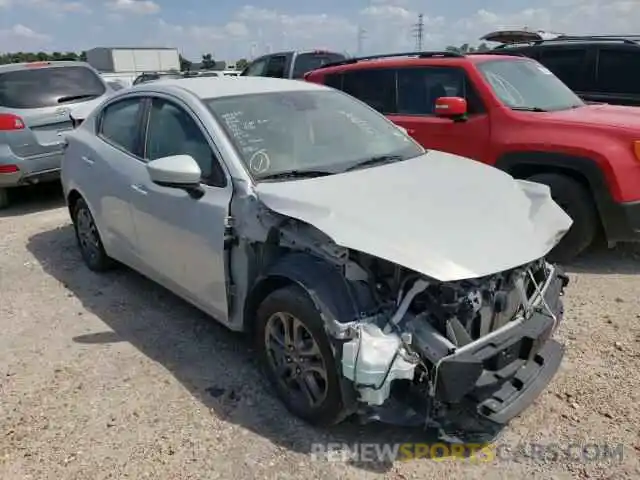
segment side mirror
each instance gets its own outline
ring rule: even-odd
[[[467,112],[467,102],[464,98],[458,97],[441,97],[436,100],[434,111],[435,115],[442,118],[449,118],[455,121],[460,121],[465,119]]]
[[[170,188],[176,188],[186,190],[193,198],[199,198],[203,196],[204,192],[201,185],[201,179],[202,173],[200,168],[196,161],[189,155],[174,155],[153,160],[148,163],[146,167],[152,181],[158,185]]]

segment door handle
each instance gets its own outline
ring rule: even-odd
[[[81,156],[81,159],[86,163],[90,165],[92,165],[96,162],[94,160],[86,156]]]
[[[133,190],[140,194],[145,195],[148,193],[146,189],[141,185],[135,184],[131,185],[131,187]]]
[[[414,129],[406,129],[407,133],[411,135],[415,133],[417,131]]]

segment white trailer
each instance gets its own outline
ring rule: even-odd
[[[125,48],[114,48],[98,47],[87,51],[87,62],[97,70],[102,73],[122,74],[136,76],[145,72],[165,72],[175,70],[180,71],[180,58],[177,49],[173,48],[147,48],[143,47]]]

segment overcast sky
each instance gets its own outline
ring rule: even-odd
[[[359,27],[367,31],[363,44],[364,53],[413,50],[415,43],[410,30],[420,12],[424,14],[424,49],[438,49],[450,44],[476,43],[480,35],[496,29],[510,27],[551,30],[566,33],[640,33],[640,0],[450,0],[429,2],[413,0],[250,0],[249,4],[227,0],[0,0],[0,51],[80,51],[96,46],[175,46],[189,58],[196,60],[202,53],[211,52],[215,58],[232,60],[267,51],[294,48],[326,48],[355,53]]]

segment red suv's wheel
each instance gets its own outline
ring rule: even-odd
[[[550,187],[552,197],[558,204],[574,221],[569,231],[556,247],[548,255],[549,260],[556,262],[565,263],[570,261],[580,254],[593,243],[598,229],[598,218],[596,209],[589,191],[577,181],[565,175],[550,173],[536,174],[526,180],[543,184]]]

